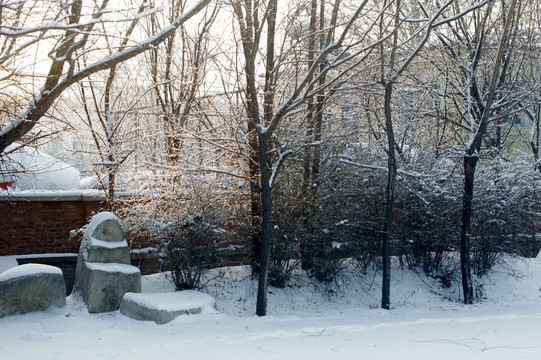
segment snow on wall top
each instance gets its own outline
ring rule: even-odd
[[[57,274],[62,275],[62,270],[56,267],[48,265],[40,264],[26,264],[17,266],[7,270],[0,274],[0,281],[5,281],[17,278],[39,274]]]
[[[113,249],[125,247],[129,247],[126,241],[125,240],[121,241],[109,241],[99,240],[95,238],[91,238],[90,241],[90,245],[94,247],[100,247],[109,249]]]

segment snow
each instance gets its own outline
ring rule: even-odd
[[[105,176],[105,177],[101,179],[97,176],[92,176],[81,179],[79,185],[81,189],[94,189],[103,190],[103,188],[108,186],[108,176]]]
[[[143,248],[132,248],[130,251],[131,254],[152,254],[156,252],[156,248],[154,247],[147,247]]]
[[[26,190],[13,192],[13,191],[4,191],[0,190],[0,197],[16,200],[39,201],[42,199],[48,199],[44,201],[55,201],[55,199],[67,200],[95,199],[104,199],[103,191],[86,189],[84,190],[64,190],[60,191],[56,190]]]
[[[99,240],[95,238],[92,237],[90,240],[90,246],[95,247],[100,247],[109,249],[113,249],[125,247],[129,247],[126,240],[120,241],[109,241]]]
[[[124,299],[148,308],[157,309],[155,310],[174,312],[176,311],[201,307],[203,313],[215,313],[214,307],[215,301],[211,296],[197,291],[183,291],[181,292],[155,293],[146,294],[144,293],[129,293],[125,294]]]
[[[17,257],[18,256],[1,256],[0,259],[0,275],[4,272],[14,267],[18,266]]]
[[[139,273],[140,272],[138,268],[130,265],[117,263],[106,263],[86,262],[86,266],[91,270],[101,271],[106,272],[111,272],[129,274]]]
[[[18,278],[35,275],[36,274],[57,274],[62,275],[62,270],[56,267],[47,265],[39,264],[26,264],[18,266],[8,269],[0,274],[0,281],[5,281],[13,279]]]
[[[212,270],[206,277],[207,284],[203,291],[216,299],[217,311],[191,316],[181,316],[162,326],[150,321],[138,321],[121,315],[119,311],[100,314],[89,314],[80,297],[68,296],[66,308],[0,318],[0,359],[142,359],[163,358],[212,359],[424,359],[452,360],[485,359],[538,359],[541,352],[539,333],[541,326],[541,257],[530,259],[508,257],[504,263],[494,268],[489,275],[477,280],[477,288],[483,288],[483,300],[471,306],[463,305],[459,299],[459,281],[454,279],[450,288],[442,288],[438,281],[415,271],[393,266],[391,289],[391,310],[379,309],[381,272],[369,269],[365,275],[352,268],[332,283],[319,283],[300,272],[294,276],[291,286],[282,289],[270,288],[268,317],[255,317],[256,281],[251,279],[249,269],[245,267],[232,267]],[[174,291],[163,273],[143,277],[143,292],[147,294]]]
[[[109,241],[101,240],[97,239],[92,236],[96,230],[100,225],[106,221],[110,220],[114,220],[118,221],[118,219],[113,213],[109,212],[100,212],[93,217],[88,226],[83,237],[80,247],[80,252],[85,260],[88,259],[88,254],[89,250],[92,246],[103,247],[111,249],[128,246],[125,239],[121,241],[112,241],[108,244]]]
[[[35,190],[75,190],[79,189],[79,171],[73,167],[33,148],[16,144],[12,144],[6,148],[5,153],[0,159],[0,182],[4,183],[13,182],[16,191]]]
[[[90,235],[94,234],[95,230],[99,226],[104,222],[110,220],[114,220],[119,221],[117,217],[111,212],[104,211],[99,213],[94,216],[89,224],[85,233],[86,234],[90,234]],[[92,238],[91,241],[98,240],[93,238]]]

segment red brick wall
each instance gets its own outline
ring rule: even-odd
[[[36,196],[18,197],[12,196],[0,198],[0,255],[14,255],[44,253],[77,253],[81,237],[70,240],[70,231],[78,229],[88,223],[92,216],[104,208],[105,203],[102,199],[79,195],[69,195],[67,196]]]
[[[70,231],[79,229],[88,223],[95,214],[106,209],[106,202],[101,198],[79,195],[38,195],[26,196],[0,195],[0,256],[10,255],[55,254],[78,253],[82,234],[70,240]],[[76,258],[64,261],[62,255],[58,258],[42,257],[37,255],[28,258],[22,257],[17,259],[20,263],[31,262],[44,263],[61,267],[69,281],[70,274],[74,269]],[[132,263],[140,268],[143,274],[156,272],[160,269],[157,257],[153,255],[139,254],[136,252],[132,254]],[[247,264],[247,249],[242,249],[221,251],[220,254],[226,265]],[[145,248],[153,245],[140,239],[134,244],[134,248]],[[60,266],[59,262],[65,261]]]

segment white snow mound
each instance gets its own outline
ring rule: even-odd
[[[5,183],[13,183],[13,187],[18,191],[33,190],[79,190],[80,176],[79,171],[73,167],[59,160],[33,148],[16,144],[12,144],[6,148],[4,155],[0,156],[0,182]]]
[[[26,276],[30,276],[36,274],[58,274],[62,275],[62,270],[56,267],[48,265],[40,264],[25,264],[6,270],[0,274],[0,281],[5,281]]]

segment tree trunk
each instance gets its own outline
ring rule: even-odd
[[[313,126],[313,154],[311,174],[313,184],[319,185],[319,177],[321,157],[321,143],[322,133],[323,111],[325,96],[322,90],[317,93],[315,105],[315,110]],[[325,0],[320,1],[319,26],[319,30],[322,31],[325,27]],[[319,46],[321,51],[325,47],[330,40],[331,34],[328,35],[328,39],[323,32],[320,36],[320,42]],[[322,86],[325,82],[325,75],[323,71],[325,67],[325,62],[322,62],[319,67],[321,75],[317,85]],[[317,186],[313,189],[317,192]]]
[[[530,142],[530,146],[533,153],[534,158],[535,162],[535,168],[541,172],[541,165],[539,162],[540,132],[541,110],[541,105],[535,105],[534,107],[533,114],[530,116],[532,121],[534,124],[535,129]]]
[[[251,214],[252,232],[251,265],[252,275],[256,275],[260,273],[261,259],[261,241],[261,226],[262,212],[261,197],[260,180],[258,154],[258,143],[257,132],[253,121],[248,120],[248,141],[251,149],[249,166],[250,186],[250,196]]]
[[[262,213],[260,238],[261,242],[260,263],[258,282],[258,289],[256,309],[257,316],[265,316],[267,307],[267,295],[268,275],[270,255],[271,221],[272,200],[271,198],[270,169],[267,160],[267,138],[262,135],[258,135],[259,145],[258,153],[261,175],[261,197]]]
[[[516,0],[512,0],[508,12],[495,59],[489,86],[486,92],[487,97],[483,104],[479,95],[475,96],[478,103],[483,105],[479,106],[481,116],[477,130],[468,148],[464,157],[464,187],[462,211],[462,218],[460,255],[462,282],[464,297],[464,304],[473,304],[473,289],[471,275],[470,252],[470,237],[475,171],[481,149],[482,142],[487,132],[493,100],[496,93],[496,88],[499,79],[504,79],[507,67],[503,65],[503,72],[500,74],[500,69],[506,60],[503,55],[505,46],[508,41],[507,34],[510,28],[516,4]],[[475,83],[471,83],[474,87],[472,93],[477,94],[477,87]]]
[[[310,217],[312,213],[311,187],[312,183],[311,173],[312,157],[312,148],[314,128],[314,99],[313,95],[309,95],[306,100],[307,104],[306,127],[306,145],[304,150],[303,169],[302,198],[301,197],[302,205],[303,227],[308,230],[310,224]],[[311,4],[308,47],[307,51],[308,69],[311,68],[314,62],[314,55],[316,47],[316,34],[317,0],[311,0]],[[312,268],[310,241],[303,237],[301,244],[301,269],[307,270]],[[312,82],[313,76],[312,73],[309,78]]]
[[[460,257],[462,284],[465,304],[472,304],[473,300],[473,290],[471,274],[470,253],[470,237],[474,183],[475,171],[478,158],[477,156],[468,154],[464,158],[464,187],[462,211],[462,219],[460,251]]]
[[[385,91],[385,99],[384,106],[386,130],[388,141],[388,175],[386,191],[386,207],[383,244],[382,248],[383,268],[382,295],[382,309],[390,309],[390,277],[391,271],[390,262],[390,240],[392,232],[393,213],[395,186],[395,182],[397,170],[395,148],[395,142],[393,125],[392,121],[391,104],[393,85],[391,81],[384,83]]]
[[[313,95],[309,95],[306,100],[307,104],[307,111],[306,122],[307,126],[306,135],[306,144],[304,157],[303,188],[303,193],[306,195],[310,186],[311,179],[312,147],[314,127],[314,99]],[[314,60],[316,30],[317,0],[311,0],[311,12],[309,30],[309,37],[307,53],[308,69],[312,67]],[[309,80],[312,82],[313,74],[310,74]]]
[[[113,168],[109,170],[108,179],[108,193],[107,200],[110,211],[114,211],[116,203],[115,205],[116,176],[116,170]]]

